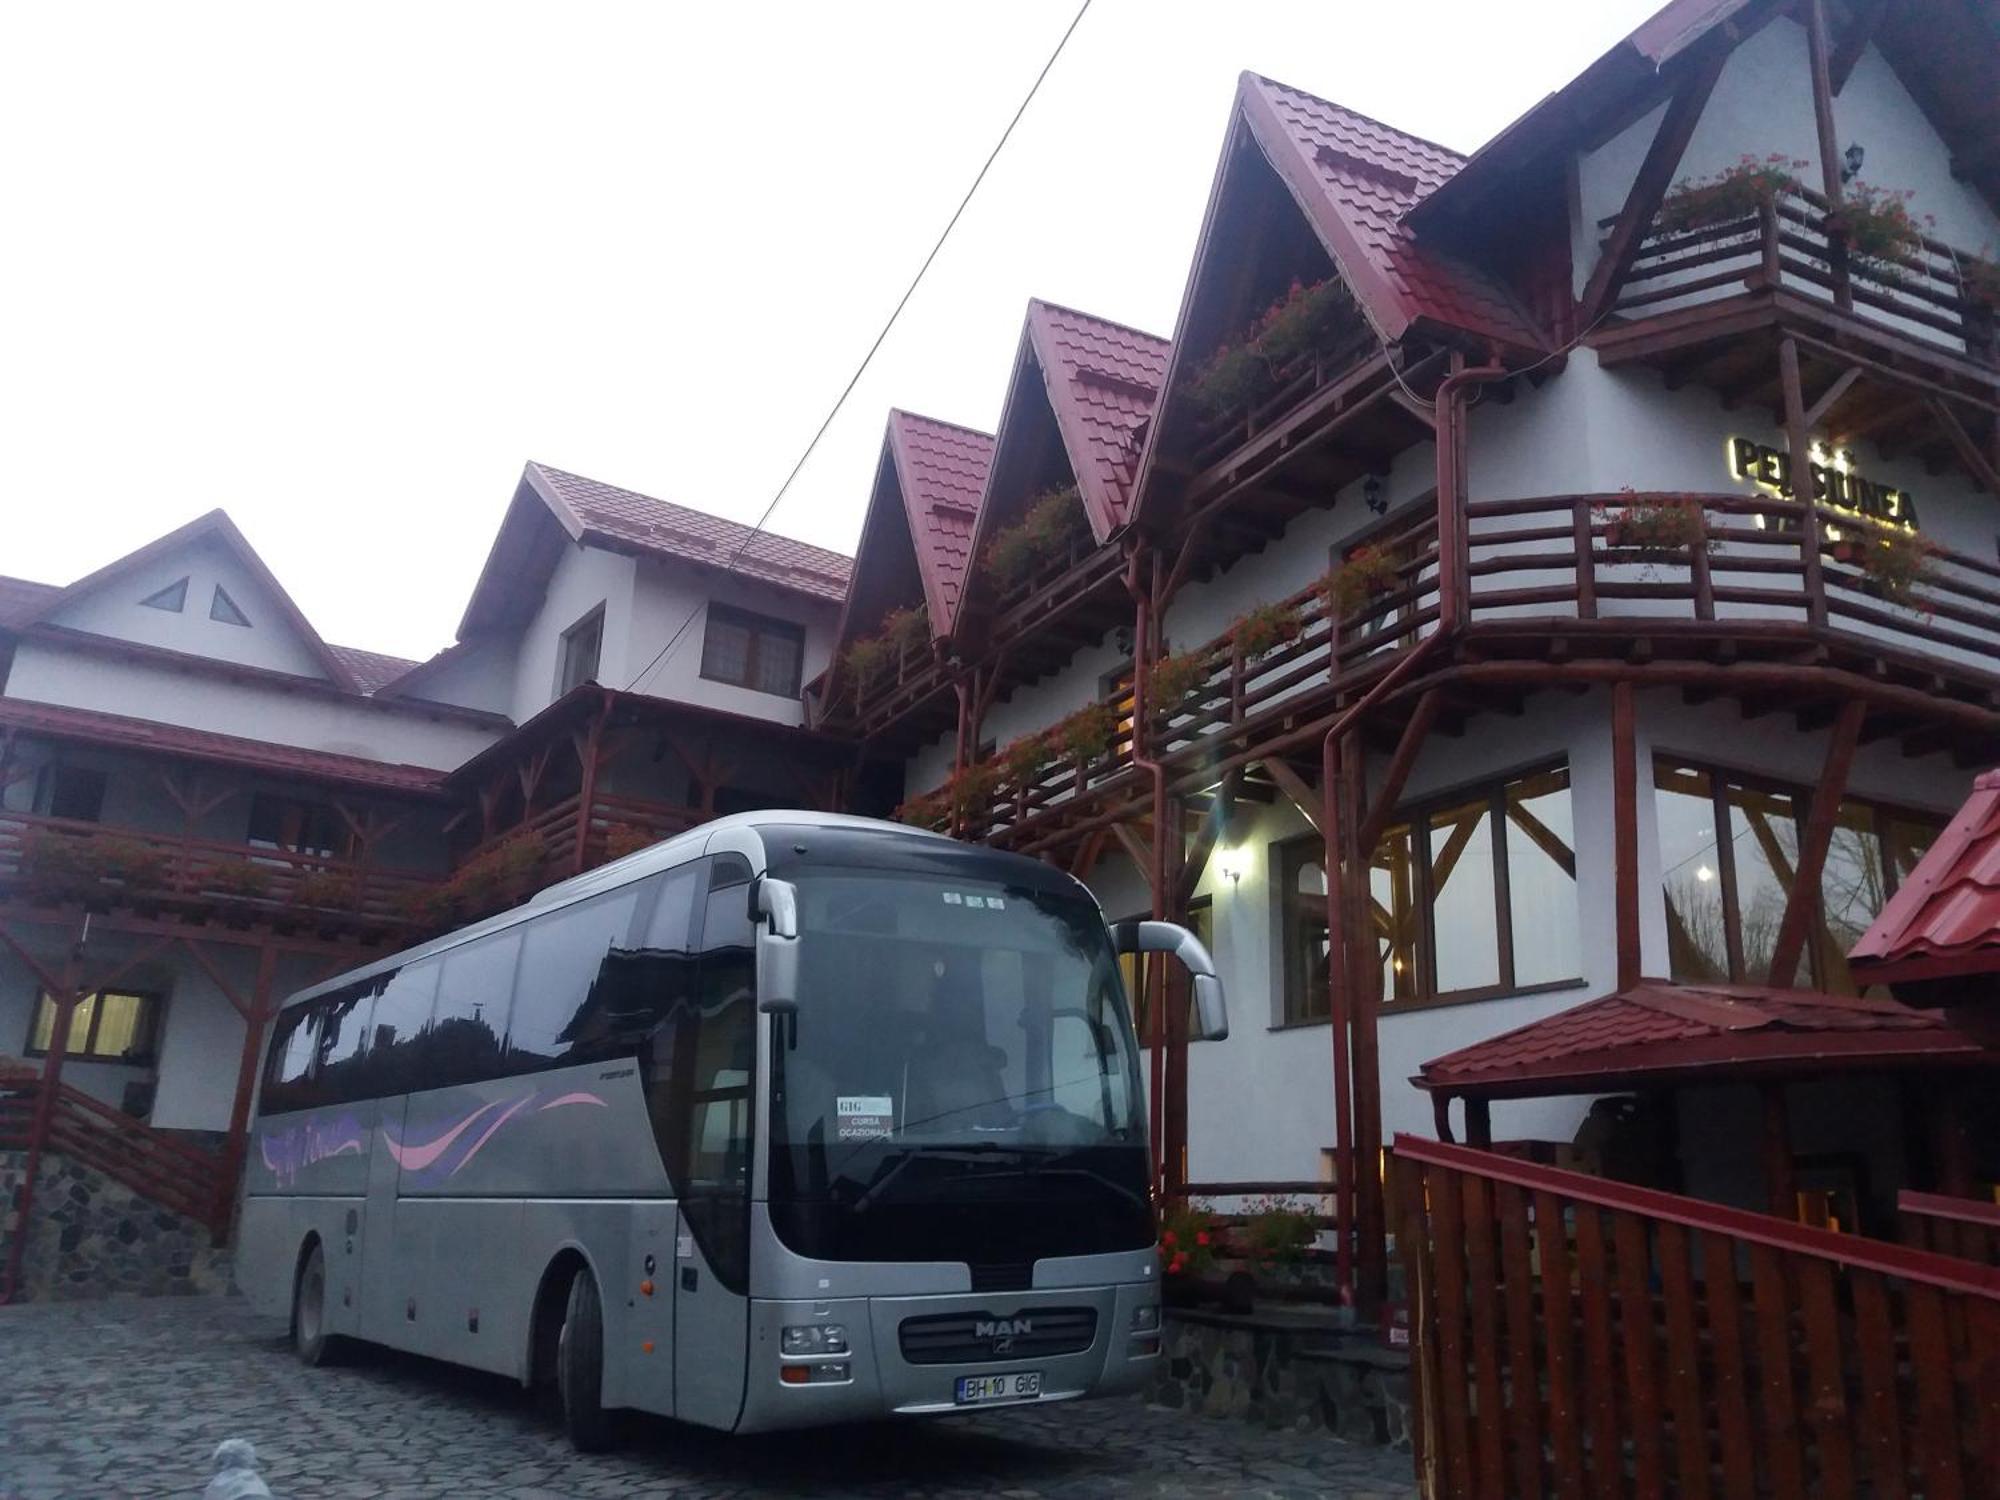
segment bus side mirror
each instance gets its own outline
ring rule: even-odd
[[[1146,920],[1118,923],[1113,930],[1114,945],[1120,953],[1172,953],[1192,976],[1196,1016],[1201,1040],[1223,1040],[1229,1032],[1226,997],[1211,955],[1197,937],[1185,927],[1163,921]]]
[[[756,936],[758,1000],[760,1011],[795,1015],[797,1007],[798,975],[798,954],[796,889],[791,883],[764,875],[753,882],[750,899],[753,914],[760,919]]]

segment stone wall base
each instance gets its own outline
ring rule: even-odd
[[[1410,1365],[1406,1354],[1358,1341],[1341,1342],[1339,1333],[1320,1320],[1279,1311],[1238,1315],[1189,1309],[1167,1310],[1160,1371],[1150,1394],[1155,1403],[1205,1416],[1233,1418],[1269,1429],[1322,1430],[1345,1441],[1407,1450],[1409,1446]]]
[[[93,1168],[54,1152],[43,1154],[15,1301],[87,1300],[116,1295],[173,1295],[224,1292],[231,1288],[231,1254],[212,1246],[208,1228],[158,1205]],[[0,1200],[9,1210],[0,1216],[0,1258],[7,1253],[14,1208],[25,1181],[26,1151],[0,1151]]]

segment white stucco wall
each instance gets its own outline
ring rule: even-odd
[[[308,691],[292,692],[275,683],[225,680],[152,663],[120,661],[39,641],[20,643],[5,688],[8,697],[89,709],[253,739],[378,760],[447,769],[455,767],[497,738],[494,729],[427,713],[420,703],[381,703]]]
[[[566,547],[545,588],[541,604],[523,629],[515,655],[512,719],[523,724],[555,699],[562,636],[598,606],[604,609],[604,621],[598,680],[609,687],[623,688],[641,662],[632,662],[632,599],[637,566],[630,556],[573,544]]]
[[[419,700],[446,703],[511,717],[516,702],[514,693],[519,645],[517,638],[498,637],[478,642],[425,678],[413,694]]]

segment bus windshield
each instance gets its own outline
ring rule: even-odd
[[[1139,1074],[1120,976],[1100,913],[1084,898],[974,879],[820,867],[799,878],[799,1011],[774,1049],[770,1191],[774,1226],[792,1248],[816,1258],[1030,1263],[1041,1256],[1136,1248],[1151,1243]]]

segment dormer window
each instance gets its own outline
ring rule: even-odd
[[[213,594],[209,614],[210,620],[247,628],[252,624],[242,610],[221,586],[217,584]]]
[[[602,646],[604,608],[601,603],[561,636],[558,677],[554,694],[559,698],[581,684],[597,680]]]
[[[183,612],[190,579],[184,576],[171,584],[139,601],[142,606],[175,613]]]

